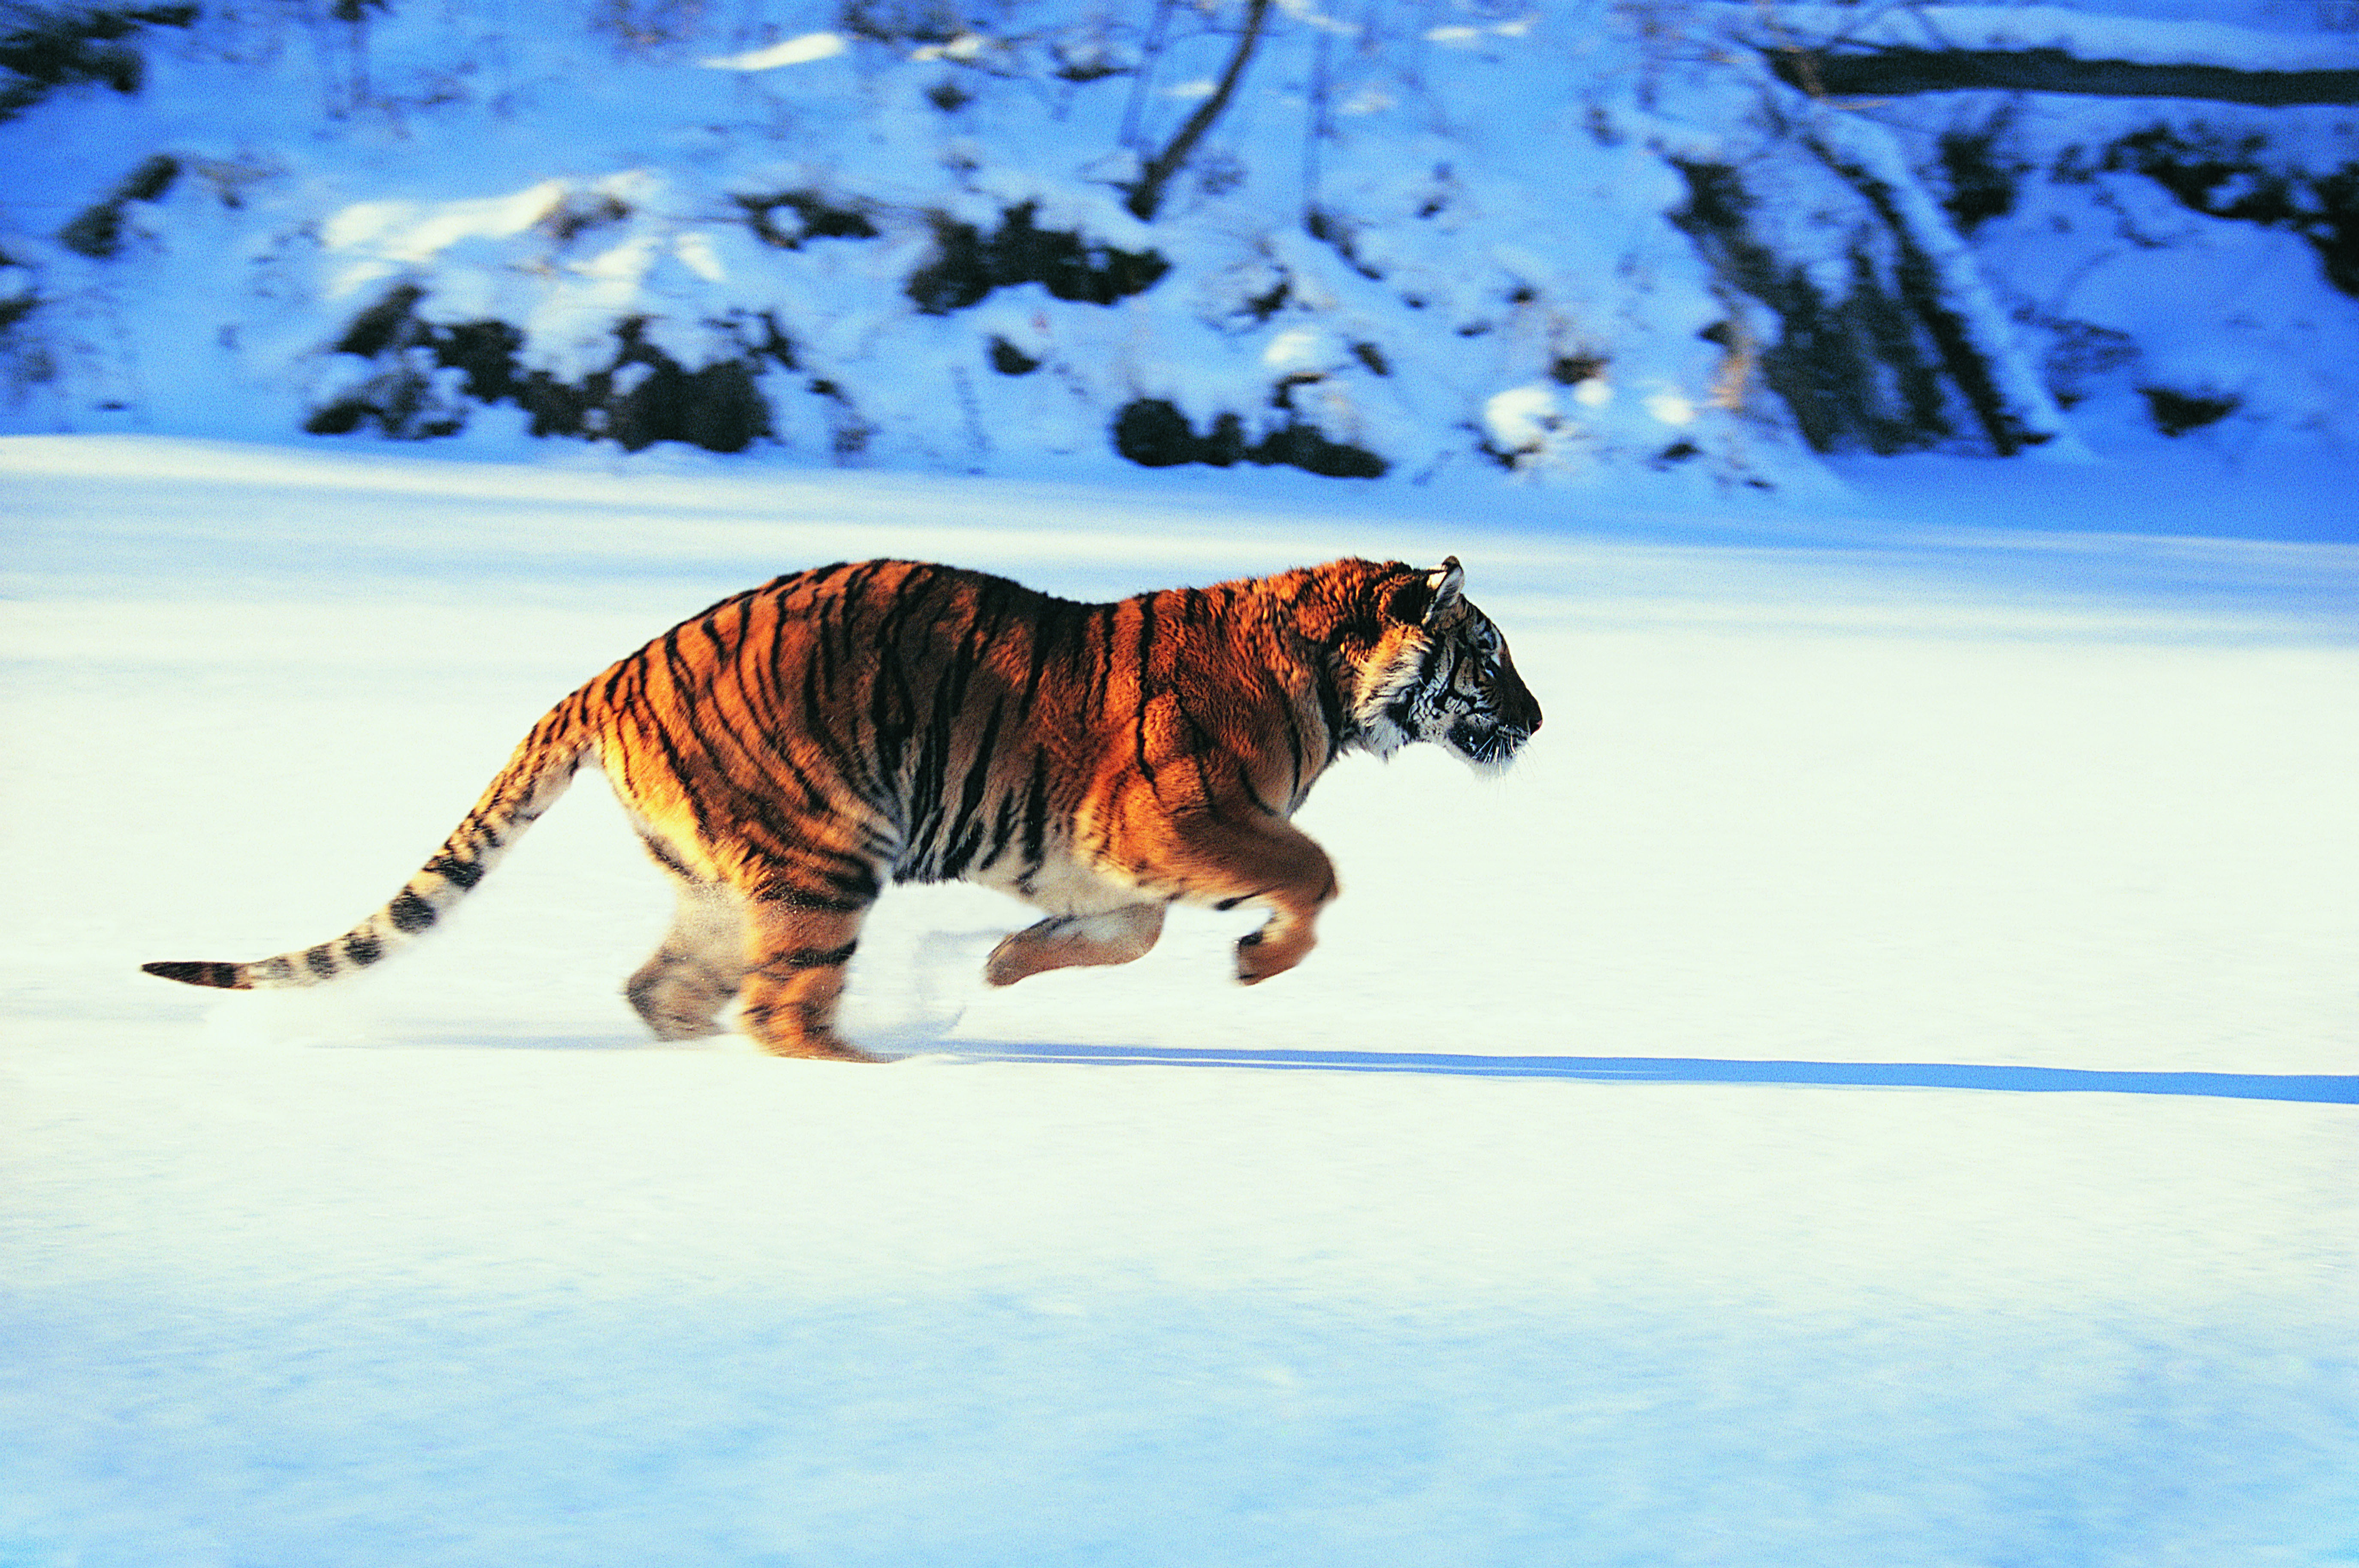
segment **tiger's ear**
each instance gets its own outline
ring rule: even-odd
[[[1463,570],[1457,557],[1452,556],[1446,558],[1442,565],[1428,575],[1427,585],[1432,596],[1425,610],[1422,620],[1424,626],[1430,629],[1446,614],[1461,602],[1463,582]]]

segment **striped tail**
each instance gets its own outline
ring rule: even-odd
[[[565,792],[591,743],[582,717],[585,693],[577,692],[538,724],[441,848],[386,906],[340,937],[310,947],[248,963],[215,961],[158,961],[141,966],[147,974],[191,985],[231,989],[282,989],[317,985],[377,962],[421,936],[489,872],[516,838]]]

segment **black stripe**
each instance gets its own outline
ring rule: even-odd
[[[1157,773],[1147,757],[1145,715],[1155,695],[1148,683],[1147,671],[1155,633],[1155,595],[1142,595],[1137,600],[1140,619],[1135,654],[1139,696],[1138,706],[1133,716],[1134,747],[1136,766],[1143,779],[1152,790]]]
[[[333,979],[340,970],[332,946],[328,944],[321,944],[306,949],[303,959],[312,974],[322,979]]]
[[[1016,795],[1012,792],[1001,795],[987,838],[988,848],[976,870],[987,870],[1000,859],[1009,845],[1013,832],[1018,803]]]
[[[841,895],[773,881],[758,896],[797,910],[842,914],[860,914],[874,903],[876,893],[872,877],[864,894]]]
[[[1227,760],[1215,739],[1196,718],[1182,697],[1174,694],[1173,704],[1184,729],[1188,746],[1187,755],[1198,774],[1201,811],[1215,824],[1228,820],[1222,807],[1223,792],[1216,785],[1210,764],[1212,760]],[[1256,806],[1268,813],[1270,809],[1255,789],[1245,769],[1241,763],[1236,770],[1239,783]]]
[[[217,961],[158,961],[141,965],[143,972],[160,978],[182,983],[216,989],[250,989],[240,978],[238,965]]]
[[[700,880],[683,860],[677,855],[667,842],[651,833],[642,833],[642,840],[652,859],[666,871],[681,879],[693,881]]]
[[[858,901],[848,905],[852,909],[864,908],[875,900],[882,891],[875,867],[867,860],[845,851],[810,847],[804,852],[809,858],[833,862],[832,866],[820,868],[819,876],[827,887],[845,900]]]
[[[856,728],[836,723],[833,715],[840,710],[850,711],[851,702],[838,703],[832,672],[839,629],[822,607],[822,617],[810,633],[820,655],[804,661],[799,686],[800,710],[792,728],[792,736],[810,743],[835,773],[837,780],[879,810],[886,806],[884,782],[873,770],[872,754],[850,745],[849,739],[839,739],[838,730]],[[812,790],[814,809],[824,810],[831,803],[816,784]],[[788,740],[788,728],[782,725],[777,748],[783,752]],[[781,643],[773,659],[783,657],[786,651]]]
[[[939,869],[940,880],[958,880],[981,845],[982,828],[975,819],[988,785],[1004,710],[1004,699],[994,701],[976,743],[973,757],[962,783],[958,807],[950,826],[947,843]]]
[[[396,928],[407,935],[422,931],[433,925],[439,917],[439,911],[411,890],[406,888],[390,903],[388,914]]]
[[[1018,707],[1019,718],[1028,718],[1033,710],[1040,687],[1060,644],[1067,644],[1066,658],[1069,663],[1080,659],[1086,631],[1086,614],[1063,600],[1046,600],[1026,630],[1030,638],[1028,668]]]
[[[756,967],[756,973],[773,978],[820,968],[841,967],[849,962],[857,949],[856,940],[833,948],[800,947],[772,955]]]
[[[1323,665],[1313,671],[1314,689],[1319,701],[1321,719],[1327,730],[1327,750],[1331,754],[1357,731],[1342,692],[1340,673]]]
[[[352,933],[345,937],[342,944],[343,954],[348,960],[357,966],[364,967],[375,963],[383,956],[381,943],[375,934],[364,928]]]
[[[1098,606],[1081,626],[1076,642],[1076,658],[1085,665],[1085,678],[1080,703],[1080,713],[1098,716],[1105,711],[1114,672],[1115,633],[1121,607],[1120,603]]]
[[[1288,796],[1290,806],[1299,806],[1303,796],[1303,773],[1306,759],[1299,718],[1293,703],[1284,699],[1284,694],[1280,693],[1290,760],[1290,784]]]
[[[1023,832],[1023,857],[1027,871],[1036,871],[1043,864],[1049,814],[1049,759],[1045,750],[1036,750],[1025,800]]]
[[[478,861],[461,859],[446,851],[429,862],[424,870],[439,875],[462,891],[472,890],[485,874],[484,866]]]

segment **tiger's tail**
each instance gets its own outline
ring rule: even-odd
[[[145,973],[192,985],[240,990],[305,987],[321,984],[378,962],[422,935],[489,872],[517,838],[564,793],[593,742],[585,716],[587,687],[553,709],[517,747],[456,830],[387,904],[338,938],[304,949],[246,963],[218,961],[158,961],[142,965]]]

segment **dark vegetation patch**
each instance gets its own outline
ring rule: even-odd
[[[1060,80],[1078,86],[1114,76],[1131,74],[1137,69],[1135,62],[1117,54],[1104,40],[1094,36],[1077,38],[1060,38],[1051,43],[1051,52],[1057,63],[1053,74]]]
[[[856,205],[837,205],[815,190],[796,190],[760,195],[738,194],[732,199],[745,213],[755,234],[766,243],[781,249],[797,250],[809,241],[826,238],[873,239],[880,233],[867,213]],[[781,220],[782,211],[791,216]]]
[[[181,173],[181,161],[169,154],[156,154],[142,161],[108,198],[82,211],[59,232],[59,242],[71,250],[92,259],[110,259],[120,253],[125,210],[131,201],[154,202],[168,193]]]
[[[1243,301],[1243,314],[1256,325],[1264,324],[1275,317],[1288,302],[1292,294],[1290,278],[1281,274],[1268,289],[1260,294],[1248,297]]]
[[[1838,297],[1829,297],[1804,267],[1787,262],[1754,233],[1749,216],[1752,201],[1733,168],[1685,162],[1675,165],[1688,182],[1690,200],[1670,218],[1694,239],[1720,276],[1768,306],[1781,323],[1778,341],[1762,349],[1758,366],[1764,382],[1787,403],[1809,445],[1820,452],[1862,449],[1884,455],[1939,446],[1956,435],[1936,359],[1923,349],[1912,314],[1878,276],[1871,257],[1854,252],[1849,287]]]
[[[512,403],[530,415],[532,435],[612,440],[632,451],[671,439],[722,452],[737,452],[772,432],[771,411],[756,378],[770,364],[795,369],[793,348],[767,316],[733,324],[746,351],[690,369],[647,339],[645,319],[623,319],[614,329],[615,351],[610,363],[571,383],[517,363],[526,336],[511,324],[492,319],[441,325],[416,315],[425,290],[404,283],[353,318],[334,351],[381,363],[378,374],[310,415],[304,427],[312,434],[342,435],[371,427],[394,438],[418,439],[455,434],[464,424],[466,411],[437,392],[435,372],[458,371],[463,398],[484,405]]]
[[[849,0],[839,11],[839,26],[854,36],[875,43],[935,45],[947,44],[969,29],[956,8],[940,0]]]
[[[426,292],[416,285],[401,284],[389,290],[381,299],[356,314],[334,347],[334,351],[370,359],[381,354],[413,327],[411,311]]]
[[[1038,282],[1056,298],[1103,305],[1146,291],[1169,270],[1168,260],[1154,251],[1130,252],[1084,240],[1075,232],[1038,229],[1037,203],[1025,202],[1005,211],[1000,227],[987,235],[973,226],[944,217],[935,218],[936,254],[908,280],[905,292],[923,313],[943,315],[978,304],[995,288]]]
[[[1289,466],[1329,478],[1380,478],[1390,467],[1382,458],[1364,449],[1332,441],[1314,427],[1295,421],[1272,430],[1256,442],[1246,441],[1243,421],[1234,413],[1219,414],[1206,434],[1198,437],[1183,412],[1167,399],[1136,399],[1123,407],[1114,423],[1115,449],[1127,460],[1145,467],[1169,467],[1197,462],[1224,469],[1245,461],[1262,466]]]
[[[126,40],[149,26],[188,27],[201,14],[197,4],[136,6],[65,6],[10,5],[0,36],[0,121],[11,119],[58,89],[99,81],[124,94],[136,93],[144,82],[145,60]]]
[[[1937,153],[1945,193],[1940,203],[1962,235],[1971,235],[1980,225],[2010,213],[2017,205],[2024,178],[2031,172],[2031,167],[2002,157],[1998,146],[2006,127],[2002,120],[1978,128],[1953,127],[1938,137]]]
[[[2172,438],[2215,423],[2234,413],[2241,405],[2241,400],[2232,395],[2183,392],[2162,385],[2148,385],[2138,388],[2148,406],[2150,419],[2158,432]]]
[[[2324,175],[2273,163],[2265,158],[2267,139],[2257,132],[2233,137],[2198,124],[2182,131],[2158,125],[2132,134],[2107,146],[2095,166],[2105,171],[2131,170],[2156,180],[2184,206],[2209,216],[2288,230],[2300,235],[2318,253],[2327,281],[2344,294],[2359,296],[2359,162],[2346,162]],[[2071,178],[2078,160],[2070,154],[2058,170],[2059,178]]]
[[[2098,380],[2137,361],[2142,354],[2129,335],[2118,330],[2076,320],[2038,320],[2050,333],[2050,343],[2042,367],[2045,382],[2060,406],[2070,409],[2093,395]]]
[[[1813,146],[1824,163],[1857,193],[1874,232],[1889,239],[1890,257],[1880,254],[1864,232],[1848,250],[1849,276],[1840,294],[1823,288],[1809,268],[1783,257],[1756,233],[1751,220],[1754,202],[1733,167],[1675,160],[1689,187],[1689,200],[1669,216],[1692,239],[1719,276],[1766,304],[1779,319],[1779,337],[1759,351],[1761,380],[1787,403],[1807,441],[1820,452],[1864,449],[1881,455],[1960,445],[2006,457],[2051,438],[2027,426],[2001,392],[1995,373],[1944,294],[1938,264],[1912,234],[1892,189],[1869,171],[1844,164],[1828,149]]]
[[[585,233],[619,223],[630,218],[631,207],[612,194],[603,193],[592,198],[570,197],[540,221],[540,227],[560,244],[569,243]]]
[[[1322,208],[1313,207],[1305,214],[1304,231],[1313,238],[1330,246],[1343,262],[1361,276],[1373,281],[1381,281],[1385,273],[1363,255],[1358,240],[1358,227],[1349,221]]]
[[[995,335],[989,341],[988,354],[993,369],[1003,375],[1019,376],[1030,373],[1039,368],[1042,361],[1026,353],[1003,337]]]
[[[1601,375],[1610,362],[1604,354],[1588,352],[1558,355],[1552,359],[1549,370],[1550,378],[1560,384],[1574,385]]]

